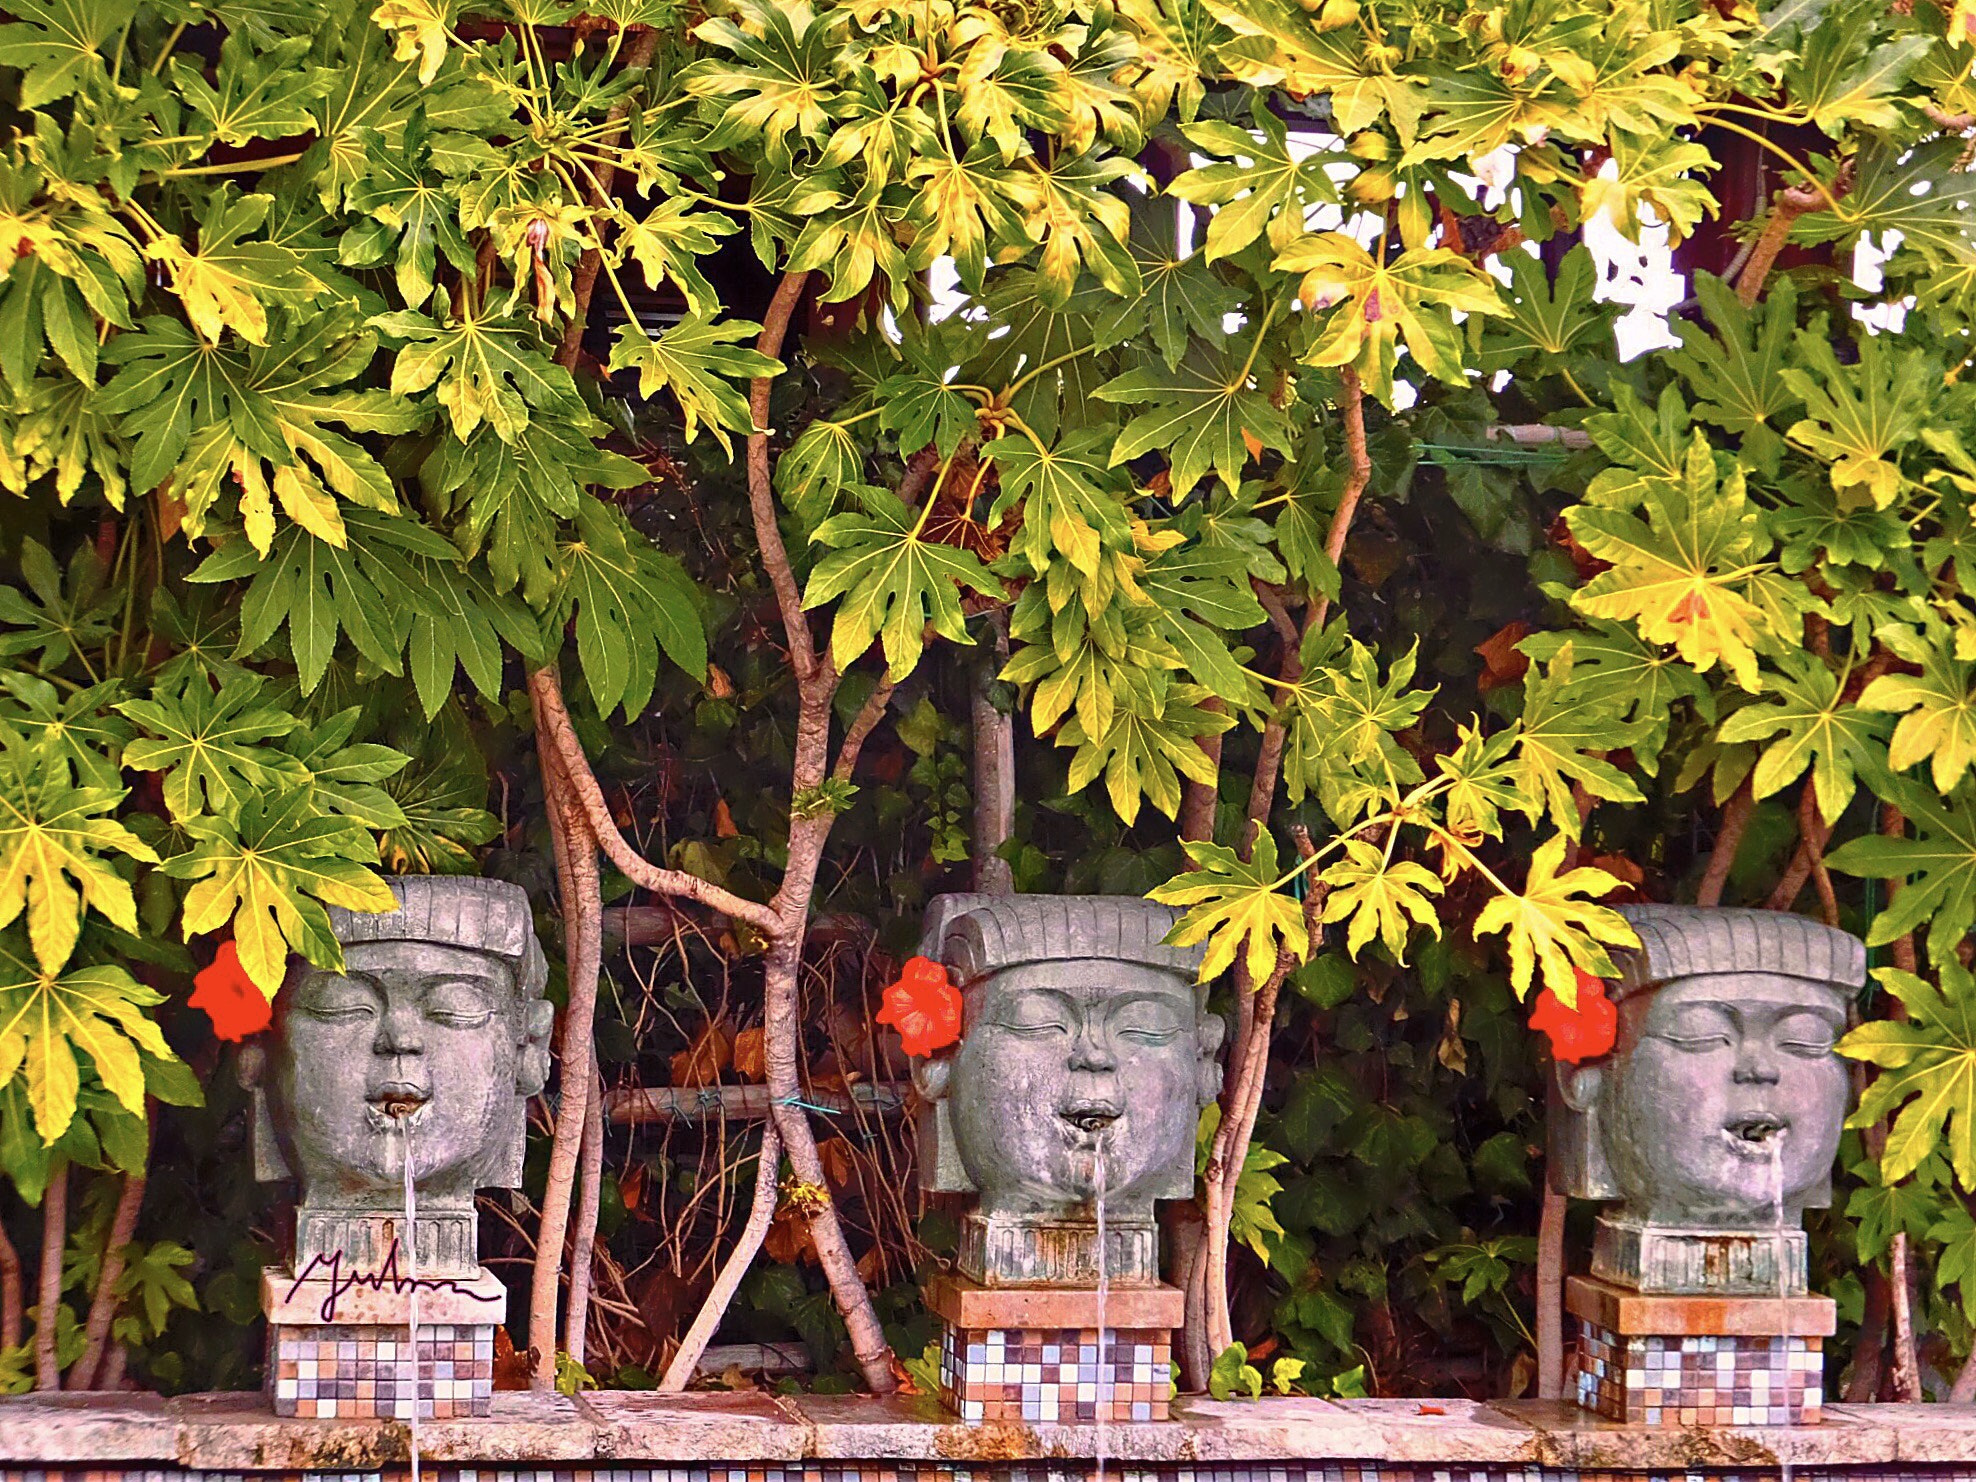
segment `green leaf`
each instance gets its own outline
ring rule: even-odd
[[[249,793],[300,781],[299,770],[287,755],[262,743],[286,735],[299,725],[298,718],[275,705],[258,703],[263,684],[258,678],[235,679],[215,691],[201,678],[191,678],[174,694],[160,691],[150,700],[130,700],[116,707],[150,734],[126,745],[122,763],[137,771],[165,772],[163,794],[174,819],[182,822],[202,812],[231,814]]]
[[[1202,249],[1205,264],[1237,253],[1269,232],[1271,246],[1282,246],[1302,235],[1307,213],[1318,206],[1339,204],[1339,194],[1328,168],[1340,160],[1341,152],[1290,150],[1286,126],[1259,94],[1252,106],[1253,129],[1216,121],[1199,122],[1182,130],[1189,142],[1202,152],[1229,161],[1204,165],[1177,178],[1167,193],[1195,205],[1218,207],[1209,223]]]
[[[1615,694],[1603,682],[1576,683],[1576,640],[1560,645],[1541,670],[1535,664],[1526,676],[1515,766],[1526,808],[1534,819],[1547,814],[1567,835],[1575,837],[1580,824],[1572,784],[1580,784],[1591,797],[1622,803],[1640,802],[1643,796],[1633,781],[1602,758],[1604,753],[1627,745],[1632,736],[1645,731],[1653,722],[1641,719],[1629,727],[1623,719],[1627,697]]]
[[[1888,943],[1927,924],[1929,958],[1943,962],[1976,923],[1976,810],[1966,796],[1946,800],[1935,797],[1930,790],[1909,785],[1900,787],[1892,797],[1916,831],[1916,837],[1872,835],[1852,839],[1825,857],[1828,867],[1846,874],[1904,880],[1898,896],[1874,918],[1866,939],[1871,947]]]
[[[1594,302],[1599,273],[1589,250],[1581,243],[1564,255],[1554,282],[1548,278],[1542,260],[1524,252],[1506,252],[1501,258],[1511,279],[1500,318],[1477,317],[1469,322],[1480,337],[1480,353],[1475,357],[1477,368],[1489,372],[1527,364],[1536,376],[1555,373],[1565,356],[1609,348],[1613,311]]]
[[[1185,497],[1211,470],[1230,491],[1238,487],[1249,456],[1244,432],[1266,447],[1288,453],[1294,444],[1287,416],[1273,404],[1254,363],[1258,355],[1238,341],[1219,352],[1196,346],[1173,368],[1153,363],[1116,377],[1094,393],[1103,401],[1144,406],[1119,434],[1109,457],[1113,467],[1155,450],[1167,459],[1174,499]]]
[[[215,82],[206,82],[203,61],[197,68],[174,56],[171,67],[174,86],[192,109],[196,129],[221,144],[237,147],[258,139],[281,139],[312,132],[317,120],[309,104],[329,91],[332,76],[327,70],[301,65],[313,45],[311,37],[299,36],[258,51],[242,32],[230,32],[222,42]]]
[[[358,911],[386,911],[395,908],[395,896],[369,867],[377,860],[373,836],[350,820],[317,812],[309,786],[278,793],[249,795],[240,806],[237,825],[222,817],[202,816],[185,823],[194,846],[160,866],[167,876],[193,882],[184,899],[182,918],[185,938],[230,927],[243,969],[270,998],[281,983],[291,949],[321,967],[340,968],[342,958],[323,903]]]
[[[1958,657],[1955,641],[1946,633],[1936,633],[1929,642],[1891,640],[1903,659],[1920,660],[1920,674],[1891,673],[1879,676],[1866,686],[1856,701],[1861,710],[1900,715],[1886,753],[1888,764],[1899,772],[1929,760],[1934,789],[1945,796],[1953,791],[1976,759],[1976,691],[1971,690],[1976,665]]]
[[[398,774],[412,759],[404,753],[380,744],[349,742],[363,712],[353,705],[311,729],[297,729],[282,747],[299,780],[313,792],[312,800],[319,811],[349,818],[368,829],[380,831],[404,826],[407,821],[401,809],[377,783]]]
[[[1001,587],[973,553],[923,538],[923,526],[932,502],[918,512],[888,491],[867,488],[857,491],[863,511],[837,514],[818,527],[811,539],[831,550],[812,570],[803,598],[805,608],[841,598],[833,621],[832,652],[839,669],[846,669],[881,636],[889,671],[896,680],[911,672],[921,656],[926,626],[953,643],[968,642],[959,588],[999,596]]]
[[[76,1113],[83,1075],[75,1051],[82,1050],[101,1085],[133,1116],[143,1117],[146,1085],[140,1051],[167,1063],[177,1059],[156,1024],[142,1010],[165,1001],[162,995],[136,982],[125,969],[112,965],[82,966],[61,975],[20,949],[16,934],[0,935],[0,1086],[22,1078],[36,1131],[47,1146],[66,1134]]]
[[[38,602],[30,602],[17,586],[0,585],[0,622],[19,631],[0,632],[0,657],[38,653],[37,666],[45,672],[58,672],[76,655],[87,665],[87,653],[100,647],[115,632],[112,623],[118,608],[117,593],[104,591],[105,572],[93,545],[83,542],[71,557],[65,579],[48,550],[29,536],[21,541],[20,566],[23,579]]]
[[[1707,717],[1713,714],[1710,690],[1697,673],[1674,655],[1642,642],[1632,627],[1602,621],[1583,631],[1532,634],[1516,646],[1540,665],[1550,665],[1567,643],[1573,650],[1567,687],[1570,702],[1610,713],[1611,735],[1627,737],[1625,744],[1650,774],[1656,769],[1660,751],[1667,738],[1676,704],[1689,700]],[[1532,714],[1526,707],[1525,720],[1530,723]]]
[[[1690,322],[1678,321],[1675,326],[1684,348],[1668,356],[1669,363],[1683,376],[1697,400],[1694,412],[1704,420],[1739,435],[1752,456],[1760,458],[1780,444],[1770,424],[1801,401],[1782,375],[1791,362],[1792,340],[1797,321],[1795,285],[1789,275],[1777,275],[1768,283],[1760,311],[1747,310],[1727,284],[1712,275],[1697,273],[1694,291],[1707,315],[1713,336]]]
[[[719,295],[700,270],[696,259],[717,251],[720,238],[739,229],[731,219],[679,197],[670,197],[657,203],[644,217],[623,222],[612,245],[614,266],[629,259],[637,263],[648,289],[657,289],[662,280],[670,280],[685,299],[690,313],[711,321],[722,307]]]
[[[1937,43],[1933,38],[1916,30],[1892,37],[1875,35],[1880,12],[1877,6],[1854,4],[1826,17],[1805,37],[1796,62],[1785,70],[1784,81],[1794,108],[1804,111],[1825,134],[1836,137],[1849,130],[1885,130],[1899,126],[1904,115],[1895,102],[1911,74]]]
[[[605,716],[621,704],[628,719],[637,717],[651,699],[659,651],[696,679],[706,672],[706,638],[691,582],[679,564],[636,533],[618,510],[587,496],[576,512],[575,537],[562,543],[559,559],[558,627],[573,615],[579,657],[597,709]]]
[[[1943,1151],[1964,1190],[1976,1189],[1976,981],[1951,953],[1939,963],[1939,987],[1900,969],[1876,968],[1873,977],[1906,1008],[1906,1021],[1878,1020],[1857,1026],[1838,1043],[1838,1053],[1879,1067],[1846,1125],[1862,1128],[1892,1117],[1880,1163],[1881,1180],[1889,1186],[1911,1175],[1932,1152]]]
[[[1748,500],[1740,467],[1719,484],[1713,456],[1705,440],[1696,433],[1680,481],[1653,479],[1644,490],[1645,516],[1581,505],[1568,512],[1572,533],[1593,556],[1613,564],[1572,595],[1572,606],[1593,617],[1632,621],[1648,643],[1671,644],[1685,661],[1704,674],[1720,661],[1746,690],[1758,687],[1757,653],[1796,646],[1802,636],[1798,615],[1816,600],[1799,584],[1772,573],[1766,559],[1771,545],[1759,510]]]
[[[1310,943],[1302,903],[1282,890],[1282,874],[1275,839],[1266,827],[1257,833],[1250,859],[1244,862],[1233,849],[1211,843],[1188,841],[1185,845],[1193,870],[1167,881],[1149,893],[1156,902],[1190,908],[1166,939],[1180,948],[1208,943],[1198,979],[1211,983],[1241,958],[1249,984],[1261,984],[1271,975],[1282,952],[1299,962],[1309,957]]]
[[[758,324],[740,319],[712,323],[693,313],[652,340],[641,326],[631,322],[621,326],[608,363],[612,370],[637,369],[640,396],[650,398],[661,386],[671,391],[685,417],[685,438],[690,442],[703,422],[725,451],[732,451],[725,430],[746,434],[755,429],[747,396],[729,383],[776,375],[782,368],[780,362],[733,342],[754,337],[761,331]]]
[[[1617,912],[1596,903],[1596,898],[1610,894],[1622,882],[1604,870],[1584,866],[1558,872],[1566,857],[1568,838],[1560,832],[1540,846],[1533,854],[1522,894],[1497,893],[1475,918],[1474,935],[1505,934],[1510,953],[1512,986],[1518,995],[1527,997],[1540,970],[1543,985],[1569,1002],[1575,991],[1578,969],[1604,979],[1617,976],[1606,946],[1635,946],[1638,937]]]
[[[364,128],[355,140],[363,152],[361,170],[348,182],[347,208],[367,219],[339,243],[339,262],[366,267],[383,261],[388,248],[394,263],[396,287],[408,305],[424,305],[430,300],[439,258],[468,275],[475,271],[474,254],[459,224],[461,206],[456,192],[428,160],[420,130],[403,130],[399,148],[393,150],[379,131]]]
[[[125,797],[125,789],[74,785],[74,774],[55,737],[26,740],[9,725],[0,725],[0,929],[26,914],[29,938],[37,961],[47,973],[58,972],[74,950],[85,911],[93,908],[126,932],[138,932],[135,901],[129,882],[113,867],[108,856],[115,854],[155,863],[157,854],[111,814]]]
[[[1347,137],[1385,120],[1403,145],[1410,145],[1427,99],[1426,89],[1418,78],[1397,72],[1365,55],[1364,35],[1350,26],[1319,31],[1304,8],[1291,0],[1208,0],[1209,11],[1239,38],[1219,48],[1220,61],[1237,80],[1257,87],[1280,86],[1295,96],[1326,95],[1337,131]]]
[[[1327,867],[1320,878],[1329,888],[1322,917],[1326,922],[1347,921],[1346,951],[1355,959],[1376,936],[1394,962],[1404,963],[1406,944],[1413,924],[1424,926],[1437,937],[1441,930],[1437,911],[1429,896],[1441,894],[1443,882],[1431,871],[1416,862],[1392,858],[1391,852],[1360,837],[1343,839],[1344,856]]]
[[[24,110],[36,109],[67,97],[104,75],[103,47],[109,39],[128,24],[130,12],[122,0],[13,0],[7,10],[13,21],[0,27],[0,65],[22,70],[18,106]]]
[[[145,248],[145,257],[162,265],[193,326],[208,344],[218,344],[228,328],[253,345],[267,344],[269,306],[297,306],[317,299],[328,287],[292,248],[269,241],[243,241],[266,225],[274,197],[263,194],[240,195],[230,181],[211,194],[201,216],[196,251],[172,234],[155,239]]]
[[[1860,770],[1873,770],[1885,740],[1886,724],[1865,711],[1900,707],[1846,699],[1843,678],[1815,654],[1804,652],[1780,656],[1781,676],[1766,676],[1762,698],[1728,717],[1718,729],[1716,738],[1727,745],[1773,738],[1758,759],[1750,778],[1755,797],[1766,798],[1810,771],[1819,810],[1826,823],[1834,825],[1854,795]]]
[[[1781,373],[1784,382],[1805,402],[1808,416],[1790,427],[1788,437],[1831,465],[1830,480],[1843,501],[1868,502],[1885,509],[1899,497],[1904,483],[1896,460],[1889,457],[1920,432],[1930,419],[1934,393],[1941,385],[1940,370],[1923,350],[1891,350],[1873,335],[1860,336],[1858,363],[1841,367],[1826,336],[1799,331],[1795,344],[1802,367],[1786,367]]]
[[[1077,748],[1068,770],[1066,788],[1075,795],[1103,773],[1113,810],[1128,827],[1136,821],[1142,798],[1150,800],[1168,818],[1176,816],[1182,798],[1181,775],[1203,785],[1212,783],[1216,774],[1213,762],[1201,751],[1197,738],[1220,733],[1233,723],[1229,715],[1200,706],[1210,693],[1196,686],[1174,686],[1156,711],[1125,704],[1114,707],[1109,726],[1098,734],[1087,730],[1080,715],[1075,715],[1058,731],[1057,744]]]
[[[395,396],[415,395],[437,385],[437,399],[447,409],[455,436],[464,443],[484,421],[506,442],[516,442],[530,422],[531,411],[564,412],[576,398],[568,375],[542,355],[535,329],[526,322],[471,306],[437,321],[411,309],[374,317],[369,323],[404,344],[394,361],[390,389]]]
[[[716,121],[703,146],[710,152],[758,143],[769,163],[787,167],[792,160],[791,136],[806,143],[829,135],[832,111],[839,105],[838,68],[847,50],[841,36],[847,13],[828,9],[821,18],[805,0],[777,5],[770,0],[734,0],[733,9],[740,23],[722,16],[705,20],[692,32],[697,39],[733,57],[702,57],[682,78],[690,94],[706,101]]]
[[[1003,436],[989,443],[984,451],[999,477],[999,491],[989,516],[990,525],[998,523],[1012,510],[1020,509],[1021,523],[1009,545],[1038,575],[1046,574],[1060,556],[1088,581],[1098,577],[1105,551],[1131,552],[1133,545],[1125,494],[1119,487],[1126,480],[1109,469],[1103,457],[1111,436],[1101,428],[1069,434],[1053,447],[1043,447],[1025,436]]]

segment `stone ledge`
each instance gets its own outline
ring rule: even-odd
[[[1170,1422],[1107,1426],[1104,1453],[1115,1461],[1147,1464],[1306,1460],[1529,1466],[1590,1470],[1877,1466],[1976,1462],[1976,1405],[1829,1405],[1824,1424],[1795,1428],[1642,1428],[1609,1423],[1564,1402],[1271,1399],[1253,1403],[1182,1397]],[[986,1463],[1094,1457],[1098,1440],[1095,1426],[962,1425],[930,1398],[607,1391],[570,1398],[497,1392],[491,1416],[422,1424],[421,1455],[432,1463],[930,1461]],[[132,1394],[73,1394],[0,1398],[0,1465],[159,1463],[204,1470],[366,1471],[407,1461],[409,1434],[402,1421],[278,1419],[258,1393],[166,1397]]]

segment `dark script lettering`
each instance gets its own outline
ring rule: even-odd
[[[338,1303],[345,1294],[359,1287],[367,1287],[374,1291],[404,1294],[413,1291],[448,1291],[465,1294],[484,1302],[499,1302],[500,1297],[474,1292],[457,1280],[444,1278],[413,1278],[400,1273],[398,1261],[399,1245],[394,1239],[381,1266],[374,1272],[343,1268],[344,1253],[340,1248],[327,1255],[317,1254],[296,1278],[288,1294],[289,1301],[311,1278],[328,1280],[329,1289],[319,1309],[323,1323],[334,1323]]]

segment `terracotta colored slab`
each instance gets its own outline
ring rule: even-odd
[[[263,1268],[260,1306],[271,1324],[297,1327],[387,1325],[405,1325],[411,1316],[409,1284],[385,1281],[379,1289],[368,1281],[354,1283],[338,1292],[332,1282],[315,1277],[299,1282],[279,1268]],[[504,1323],[507,1313],[507,1289],[492,1272],[482,1268],[474,1278],[443,1279],[444,1284],[421,1282],[418,1294],[418,1315],[421,1325],[483,1325]],[[334,1317],[324,1317],[324,1308],[334,1294]]]
[[[965,1277],[941,1274],[928,1283],[924,1292],[929,1310],[947,1322],[962,1329],[1002,1329],[1096,1328],[1099,1316],[1098,1295],[1095,1291],[1010,1287],[985,1287]],[[1114,1329],[1175,1329],[1184,1321],[1184,1293],[1169,1285],[1112,1288],[1104,1297],[1104,1326]]]
[[[1810,1296],[1788,1298],[1642,1295],[1591,1277],[1574,1276],[1567,1279],[1565,1301],[1566,1311],[1622,1335],[1693,1336],[1828,1336],[1836,1332],[1836,1305],[1830,1298]]]

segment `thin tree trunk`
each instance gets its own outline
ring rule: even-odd
[[[1893,1339],[1892,1397],[1896,1401],[1914,1402],[1922,1398],[1916,1340],[1912,1315],[1911,1259],[1907,1233],[1903,1230],[1893,1233],[1889,1253],[1890,1310]]]
[[[1844,1400],[1849,1403],[1870,1403],[1878,1399],[1884,1374],[1884,1353],[1891,1302],[1889,1285],[1885,1274],[1874,1265],[1864,1271],[1864,1298],[1861,1324],[1855,1346],[1851,1372],[1844,1390]]]
[[[972,704],[974,795],[972,853],[973,889],[986,894],[1014,893],[1012,866],[998,852],[1014,833],[1014,717],[997,708],[990,693],[995,676],[1007,659],[1009,652],[1006,615],[996,611],[989,619],[995,633],[991,667],[985,664],[974,685]]]
[[[1754,307],[1776,259],[1798,217],[1824,205],[1826,197],[1822,191],[1798,187],[1786,187],[1777,193],[1771,212],[1737,280],[1736,294],[1745,308]]]
[[[531,1384],[538,1392],[555,1390],[557,1313],[561,1273],[594,1063],[592,1037],[601,955],[601,903],[595,845],[550,746],[540,748],[552,831],[556,836],[567,949],[568,997],[561,1034],[561,1102],[556,1119],[533,1273],[530,1304]]]
[[[781,1139],[772,1118],[764,1123],[755,1185],[748,1218],[734,1249],[721,1267],[712,1288],[682,1340],[658,1387],[662,1391],[682,1391],[688,1386],[735,1293],[747,1273],[772,1222],[778,1201]]]
[[[1723,808],[1716,838],[1696,895],[1696,905],[1718,906],[1754,806],[1754,799],[1750,784],[1746,778]]]
[[[580,1169],[575,1233],[571,1251],[568,1308],[565,1320],[564,1346],[577,1366],[585,1366],[587,1351],[587,1326],[593,1277],[592,1266],[600,1211],[603,1168],[603,1087],[601,1077],[593,1069],[579,1157]]]
[[[1566,1385],[1562,1297],[1564,1278],[1564,1233],[1568,1201],[1565,1195],[1551,1191],[1547,1184],[1543,1191],[1536,1265],[1536,1322],[1538,1398],[1563,1399]]]
[[[66,1244],[69,1167],[67,1159],[58,1156],[53,1160],[42,1206],[43,1228],[38,1285],[37,1327],[35,1336],[36,1390],[57,1392],[61,1387],[57,1342],[58,1313],[61,1303],[63,1257]]]
[[[23,1341],[25,1329],[23,1269],[19,1253],[5,1229],[4,1223],[0,1223],[0,1349],[18,1348]]]
[[[115,1290],[125,1270],[124,1252],[134,1238],[146,1181],[143,1172],[125,1174],[108,1235],[96,1288],[86,1322],[84,1352],[70,1373],[68,1387],[77,1390],[95,1389],[107,1349],[112,1322],[122,1301]]]

